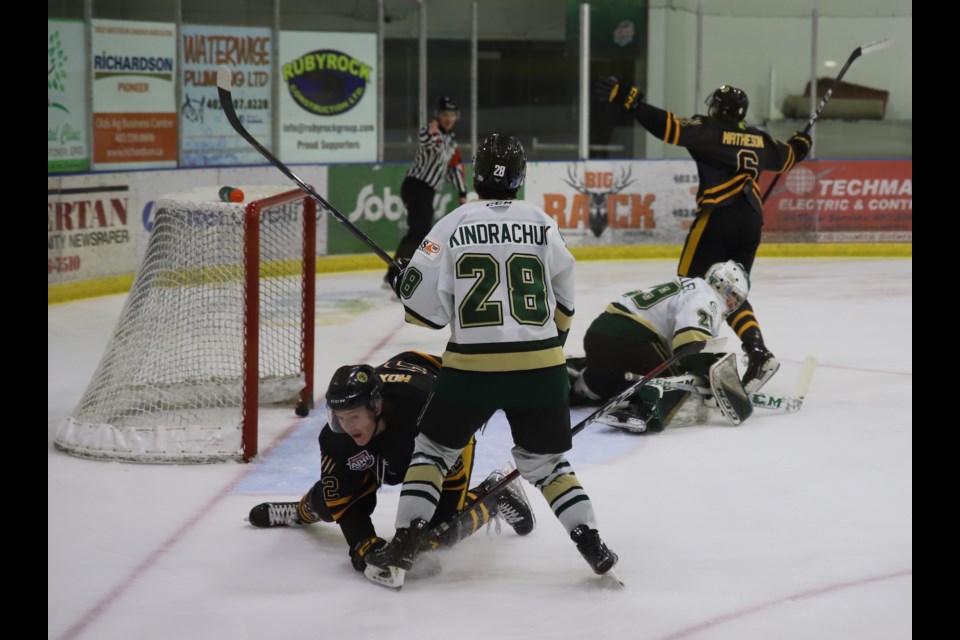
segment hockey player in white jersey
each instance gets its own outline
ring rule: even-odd
[[[403,483],[396,521],[397,533],[387,547],[367,557],[367,578],[389,587],[402,587],[404,572],[411,567],[438,501],[444,476],[472,436],[499,409],[504,409],[515,443],[512,453],[522,476],[540,490],[594,572],[604,575],[614,567],[618,558],[598,536],[593,506],[564,455],[573,446],[568,401],[569,388],[563,346],[574,310],[574,260],[558,230],[557,223],[540,208],[515,198],[525,176],[526,159],[517,138],[493,133],[479,145],[474,160],[474,187],[480,199],[460,206],[434,225],[396,282],[395,289],[404,306],[407,322],[435,329],[450,325],[450,334],[433,397],[422,415],[414,453]]]
[[[592,322],[584,337],[585,358],[571,358],[567,364],[573,377],[570,406],[598,405],[620,393],[631,384],[624,375],[628,373],[642,375],[658,366],[684,345],[717,337],[726,317],[741,306],[746,299],[750,288],[749,278],[742,266],[733,261],[713,264],[702,278],[675,277],[672,281],[624,293],[612,303]],[[612,412],[600,420],[607,424],[635,432],[660,432],[688,400],[696,404],[700,398],[690,398],[688,393],[672,392],[662,396],[662,387],[652,385],[641,388],[629,405]],[[725,355],[729,356],[724,365],[737,372],[733,354],[700,353],[684,358],[667,376],[689,372],[707,379],[711,367]],[[739,380],[726,380],[738,395],[743,392]],[[746,416],[734,416],[730,418],[737,424]],[[705,418],[705,407],[700,418]]]

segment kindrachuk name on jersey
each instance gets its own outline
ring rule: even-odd
[[[478,244],[511,244],[543,245],[547,244],[546,234],[549,226],[545,225],[521,223],[497,223],[492,222],[470,224],[457,227],[449,241],[449,247]]]

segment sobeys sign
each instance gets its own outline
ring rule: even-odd
[[[332,165],[328,168],[329,202],[356,226],[391,255],[408,228],[405,208],[400,197],[400,189],[409,165],[404,163],[367,166],[354,165],[338,166]],[[328,255],[367,253],[371,250],[332,216],[328,216]],[[434,217],[435,221],[458,206],[457,194],[444,182],[434,198]]]

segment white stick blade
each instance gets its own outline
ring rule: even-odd
[[[869,44],[861,46],[861,55],[871,53],[878,50],[888,48],[893,45],[893,40],[885,38],[876,42]]]
[[[817,359],[812,356],[807,356],[802,365],[795,389],[795,395],[800,398],[804,398],[808,392],[813,376],[818,365]]]
[[[217,84],[219,88],[229,91],[232,89],[232,74],[229,68],[224,65],[220,65],[218,69],[217,78]]]

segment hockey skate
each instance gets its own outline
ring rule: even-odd
[[[770,380],[780,367],[780,363],[768,349],[761,344],[755,344],[749,345],[745,343],[743,349],[745,353],[743,358],[745,371],[742,381],[743,388],[748,394],[758,391]]]
[[[618,556],[606,546],[595,529],[590,529],[587,524],[582,524],[573,529],[570,535],[581,554],[596,574],[603,575],[610,571],[618,561]]]
[[[511,482],[495,496],[497,513],[512,527],[517,535],[524,536],[532,532],[535,527],[535,517],[519,478]],[[511,464],[505,467],[506,474],[503,469],[494,471],[476,488],[477,493],[487,491],[514,469]]]
[[[413,566],[423,542],[424,538],[430,534],[429,523],[423,519],[416,519],[410,523],[409,527],[399,528],[390,543],[381,549],[370,553],[365,557],[367,566],[363,574],[370,580],[385,587],[398,589],[403,587],[405,575]]]
[[[269,502],[260,504],[251,509],[248,519],[251,525],[261,528],[275,527],[280,526],[293,526],[303,524],[298,514],[298,502],[289,502],[271,503]]]

